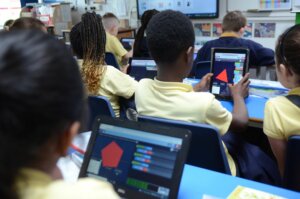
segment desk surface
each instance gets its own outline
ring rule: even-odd
[[[266,98],[250,95],[249,97],[245,99],[245,101],[248,111],[250,121],[259,122],[263,122],[264,114],[265,102],[266,104],[267,100]],[[233,109],[233,102],[231,101],[221,101],[221,103],[227,110],[231,112]]]
[[[178,198],[181,199],[201,199],[205,193],[205,195],[213,196],[219,198],[224,198],[228,197],[233,190],[239,185],[266,192],[283,197],[292,199],[296,198],[300,198],[300,193],[268,185],[227,175],[220,173],[196,167],[188,165],[185,165],[182,180],[180,186]]]
[[[279,82],[263,80],[257,80],[251,79],[250,88],[250,93],[249,97],[245,99],[245,102],[247,107],[250,120],[250,121],[255,122],[261,123],[263,122],[264,114],[265,103],[267,102],[269,96],[270,97],[274,97],[279,95],[283,95],[287,94],[288,90],[282,86]],[[231,112],[233,109],[233,103],[230,101],[225,101],[221,100],[222,105],[229,111]],[[193,85],[197,84],[200,80],[200,79],[185,78],[184,81],[185,83]]]

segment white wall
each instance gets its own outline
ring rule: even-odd
[[[288,27],[293,25],[295,20],[295,14],[288,11],[279,11],[275,12],[271,12],[255,13],[243,12],[247,16],[248,22],[256,23],[257,22],[265,23],[269,23],[276,22],[276,31],[275,38],[255,38],[253,37],[248,39],[253,40],[267,47],[274,49],[277,37]],[[129,23],[131,27],[137,27],[139,23],[137,19],[136,4],[136,0],[124,0],[126,7],[126,15],[118,17],[122,18],[129,19],[130,23]],[[228,0],[220,0],[219,11],[219,19],[203,20],[193,20],[193,23],[206,23],[221,22],[228,9]],[[97,5],[96,13],[102,14],[106,12],[113,12],[118,15],[116,12],[116,4],[120,3],[120,0],[107,0],[107,4],[101,6]],[[78,11],[73,13],[73,22],[78,22],[80,19],[80,15],[85,12],[84,8],[85,8],[84,0],[72,0],[73,2],[77,1],[78,7]],[[215,39],[214,37],[197,37],[196,40],[199,41],[205,41]],[[244,4],[251,4],[244,0],[238,0]],[[229,5],[231,10],[235,8]],[[239,6],[239,5],[237,5],[236,10]]]

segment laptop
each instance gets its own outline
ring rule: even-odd
[[[156,78],[157,72],[157,66],[154,60],[150,58],[140,58],[132,57],[134,58],[130,58],[129,63],[129,72],[128,70],[129,75],[133,77],[138,81],[141,79],[146,78],[154,79],[155,76]]]
[[[134,47],[133,46],[135,39],[130,37],[125,37],[127,38],[121,38],[120,40],[123,46],[126,50],[130,50]]]
[[[101,116],[96,119],[80,173],[78,177],[90,177],[109,182],[113,185],[117,193],[123,198],[159,198],[164,199],[177,198],[178,191],[183,169],[187,154],[191,137],[190,131],[183,129],[159,126],[138,122],[126,121],[115,118]]]

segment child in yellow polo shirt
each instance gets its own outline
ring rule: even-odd
[[[287,88],[291,89],[287,97],[281,96],[271,99],[267,103],[265,109],[264,127],[263,128],[264,132],[268,137],[274,154],[277,160],[281,174],[283,176],[285,165],[285,157],[287,142],[288,138],[293,135],[300,135],[300,124],[299,120],[300,112],[300,107],[290,97],[300,100],[300,63],[299,59],[300,47],[300,25],[296,25],[285,31],[279,38],[276,47],[276,70],[278,78],[281,84]]]
[[[119,198],[109,183],[89,178],[81,179],[73,183],[65,182],[56,164],[59,158],[66,155],[69,146],[73,138],[78,132],[83,114],[85,98],[83,86],[77,63],[64,45],[52,37],[39,31],[26,30],[0,33],[0,108],[0,199],[80,199],[84,198],[95,199],[115,199]]]
[[[136,81],[128,75],[105,63],[105,44],[107,39],[103,25],[100,16],[93,13],[85,13],[82,17],[82,21],[75,25],[72,29],[70,35],[70,39],[73,50],[79,59],[78,62],[81,68],[81,73],[89,95],[104,96],[108,98],[117,117],[120,117],[120,105],[119,101],[120,97],[128,99],[133,96],[137,85]]]
[[[233,113],[228,112],[214,96],[209,93],[200,91],[207,91],[210,83],[211,74],[207,74],[197,86],[193,87],[182,83],[183,79],[189,74],[193,64],[193,57],[195,36],[192,23],[186,16],[179,12],[168,10],[155,15],[148,24],[147,33],[147,41],[150,53],[157,65],[158,73],[156,79],[142,79],[139,84],[135,94],[135,100],[138,113],[144,115],[200,123],[206,123],[215,126],[223,136],[229,129],[238,132],[242,131],[247,127],[248,119],[248,115],[245,103],[243,98],[248,95],[249,74],[246,74],[244,78],[238,83],[230,86],[234,104]],[[268,179],[268,175],[264,175],[264,166],[260,165],[252,169],[251,175],[246,174],[251,170],[251,166],[249,162],[243,162],[250,158],[241,156],[241,154],[250,154],[245,152],[246,143],[235,146],[237,138],[230,142],[225,149],[232,175],[239,173],[241,177],[246,177],[259,181],[272,183],[272,179]],[[260,178],[260,176],[266,176],[267,179]],[[235,154],[228,150],[232,148]],[[254,155],[251,160],[256,161]]]

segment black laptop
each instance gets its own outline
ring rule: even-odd
[[[90,177],[109,182],[113,185],[117,193],[123,198],[159,198],[164,199],[177,198],[178,191],[183,169],[187,154],[191,137],[190,131],[183,129],[176,128],[155,126],[139,122],[126,121],[119,119],[100,116],[94,124],[93,131],[88,146],[79,177]]]

